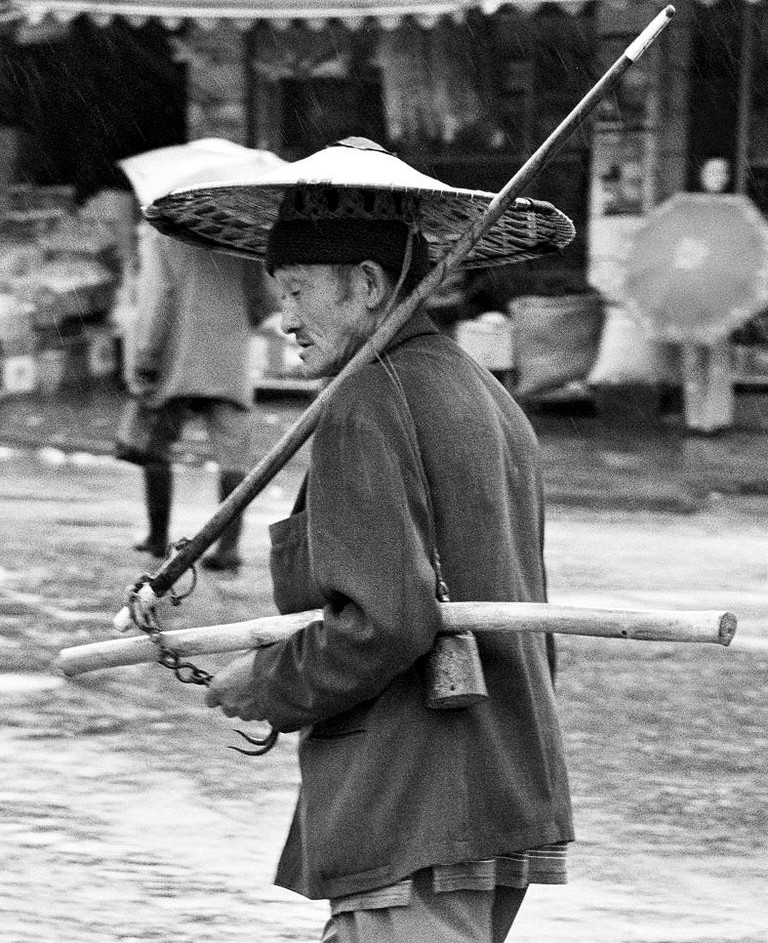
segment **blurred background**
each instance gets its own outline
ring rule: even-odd
[[[0,883],[0,942],[315,940],[325,910],[271,888],[272,873],[291,811],[297,775],[291,738],[264,759],[245,761],[227,752],[229,725],[202,707],[202,695],[151,664],[63,682],[53,664],[60,648],[110,636],[111,617],[148,562],[128,548],[142,518],[139,470],[112,460],[112,441],[124,402],[125,337],[135,317],[137,203],[117,161],[137,153],[206,138],[221,138],[294,160],[349,134],[371,137],[416,167],[453,185],[498,191],[664,4],[638,0],[0,0],[0,604],[0,798],[4,861]],[[604,943],[759,943],[766,940],[768,660],[768,396],[768,1],[679,0],[671,25],[534,181],[527,195],[551,201],[575,221],[578,238],[556,257],[453,277],[428,301],[433,318],[519,399],[542,440],[550,520],[547,552],[552,600],[588,605],[733,610],[741,626],[731,648],[564,638],[559,695],[572,769],[578,828],[569,888],[531,892],[515,939]],[[248,566],[237,576],[203,576],[189,601],[160,615],[169,628],[239,620],[271,611],[266,526],[288,513],[307,461],[301,452],[248,510],[244,538]],[[319,388],[301,377],[296,352],[272,316],[253,306],[250,354],[254,396],[254,462],[292,425]],[[205,432],[192,426],[176,448],[180,495],[173,536],[193,536],[216,497]]]
[[[86,347],[104,372],[128,314],[136,206],[117,162],[126,156],[195,139],[219,137],[295,160],[340,137],[359,133],[383,144],[420,169],[455,185],[498,191],[663,5],[655,2],[400,0],[382,4],[316,0],[201,2],[194,0],[3,0],[0,33],[0,277],[3,318],[3,353],[27,358],[5,364],[3,392],[56,385],[65,352],[82,357]],[[684,409],[682,357],[668,330],[646,330],[624,285],[627,260],[649,213],[676,195],[705,190],[701,171],[714,160],[726,168],[718,193],[745,196],[762,215],[768,208],[768,101],[766,97],[768,9],[763,2],[682,0],[671,26],[534,182],[529,195],[550,200],[574,219],[578,236],[567,250],[550,259],[458,277],[432,300],[434,316],[525,399],[562,395],[596,402],[604,386],[658,388],[657,411]],[[754,273],[753,295],[733,323],[723,314],[729,378],[743,391],[768,377],[765,275]],[[254,344],[253,361],[257,385],[275,387],[296,369],[289,354],[271,345],[271,323]],[[739,238],[767,244],[760,225],[750,219]],[[731,426],[733,406],[710,426]],[[741,301],[723,297],[722,309]]]

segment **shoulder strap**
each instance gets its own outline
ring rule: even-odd
[[[431,530],[432,556],[431,562],[436,576],[436,597],[440,602],[450,602],[449,588],[443,574],[436,536],[436,522],[432,491],[427,474],[418,438],[417,429],[402,383],[387,353],[377,357],[388,377],[396,390],[403,405],[407,422],[407,427],[414,453],[417,458],[427,504]]]

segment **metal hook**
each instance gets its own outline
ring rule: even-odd
[[[257,747],[255,750],[248,750],[233,746],[229,746],[228,748],[247,756],[260,756],[270,751],[277,742],[279,734],[277,730],[271,729],[268,735],[262,739],[252,737],[243,731],[235,728],[234,731],[242,737],[249,743]]]
[[[197,567],[193,561],[189,568],[191,574],[189,587],[186,591],[180,592],[176,591],[175,586],[170,587],[169,594],[172,606],[178,606],[193,593],[196,588],[198,579]],[[182,537],[173,545],[168,555],[167,560],[171,558],[174,553],[182,549],[191,542],[188,538]]]

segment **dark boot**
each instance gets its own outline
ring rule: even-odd
[[[170,519],[172,495],[172,470],[169,464],[158,463],[143,466],[145,498],[149,527],[149,533],[145,539],[134,545],[134,549],[149,553],[155,557],[161,558],[166,556],[169,542],[168,535]]]
[[[228,571],[237,572],[242,562],[238,552],[238,544],[242,528],[242,516],[240,515],[231,522],[221,536],[215,550],[200,561],[203,568],[213,571]],[[240,471],[221,471],[219,477],[219,499],[223,502],[242,481],[245,477]]]

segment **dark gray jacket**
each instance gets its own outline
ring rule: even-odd
[[[478,640],[490,699],[481,705],[453,711],[432,711],[424,705],[423,663],[440,623],[430,551],[436,541],[453,600],[545,601],[542,494],[537,442],[525,416],[500,384],[420,314],[401,333],[387,354],[388,369],[377,361],[342,383],[315,432],[305,505],[300,502],[293,517],[272,526],[274,598],[283,613],[324,606],[324,616],[289,640],[257,652],[253,671],[265,717],[281,731],[301,729],[300,758],[302,782],[295,819],[278,869],[277,882],[311,898],[335,897],[388,885],[426,866],[483,859],[572,838],[569,789],[543,635],[482,635]],[[434,528],[419,455],[423,460],[434,509]]]

